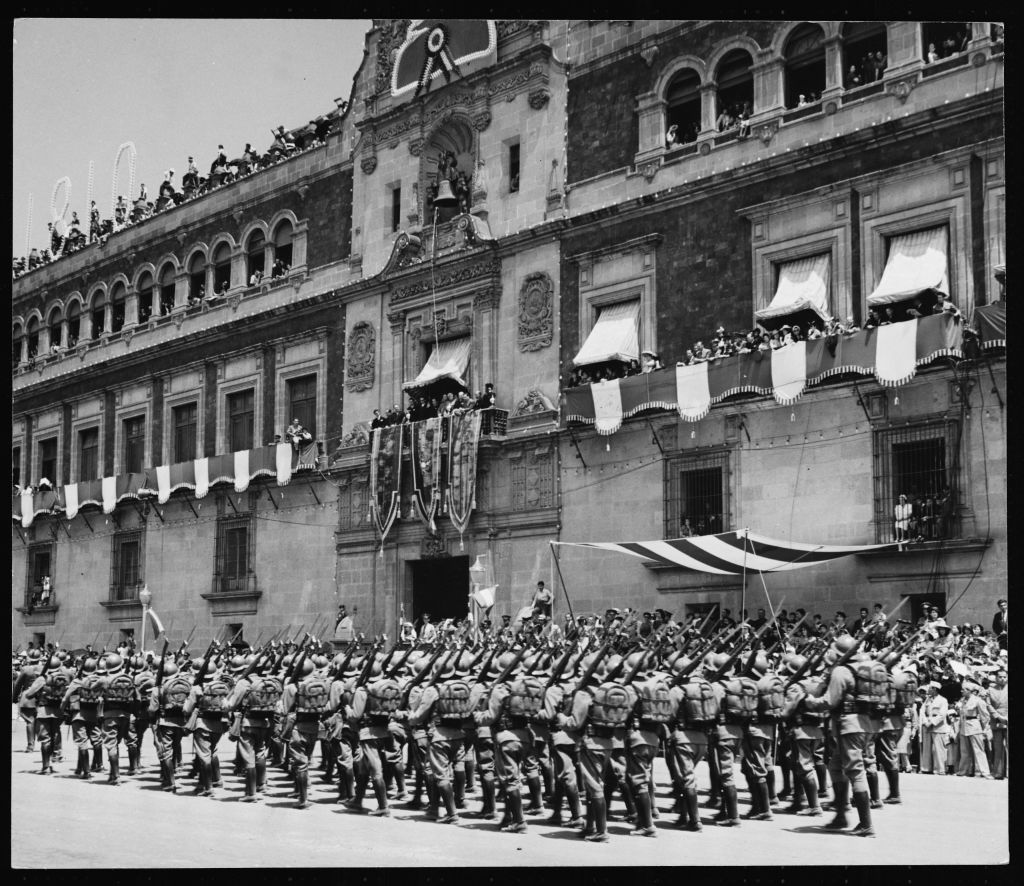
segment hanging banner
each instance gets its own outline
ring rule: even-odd
[[[421,521],[433,531],[437,528],[434,521],[440,499],[441,490],[439,480],[442,432],[440,417],[434,417],[414,423],[411,427],[411,453],[413,497],[416,512]]]
[[[377,429],[373,433],[370,470],[370,513],[381,535],[381,548],[382,552],[385,538],[398,514],[400,505],[402,438],[404,424]]]
[[[469,412],[458,413],[451,415],[448,439],[448,484],[446,500],[449,517],[460,534],[460,549],[463,549],[462,536],[468,525],[475,503],[475,492],[477,457],[477,448],[481,423],[481,413],[477,409]]]
[[[495,63],[497,59],[497,32],[494,20],[445,20],[428,19],[411,21],[405,41],[398,51],[392,71],[391,93],[394,99],[406,100],[429,92],[432,87],[451,83],[453,77],[466,77],[472,72]]]

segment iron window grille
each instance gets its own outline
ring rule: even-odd
[[[239,593],[253,590],[255,585],[255,575],[252,568],[255,538],[255,526],[251,515],[219,518],[217,524],[216,556],[213,589],[214,593]]]
[[[731,528],[729,485],[729,452],[718,452],[695,456],[681,456],[666,460],[666,484],[665,537],[670,538],[721,533]]]
[[[20,486],[21,474],[21,447],[12,447],[12,481],[14,486]]]
[[[58,481],[57,472],[58,445],[56,437],[52,437],[39,442],[39,472],[38,479],[47,478],[55,487]]]
[[[883,544],[897,540],[896,507],[900,502],[899,495],[906,495],[910,508],[906,537],[933,540],[958,538],[960,530],[958,511],[959,499],[960,434],[959,421],[951,419],[896,429],[876,431],[874,435],[874,510],[877,541]]]
[[[110,600],[115,601],[127,601],[136,600],[144,582],[143,543],[143,530],[131,530],[115,533],[112,538]]]

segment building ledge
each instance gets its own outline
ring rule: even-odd
[[[901,558],[924,555],[929,557],[939,554],[957,554],[984,551],[993,544],[993,538],[985,538],[971,537],[967,538],[930,541],[913,544],[901,551],[888,551],[868,552],[860,553],[855,556],[871,560],[891,558]]]
[[[99,605],[108,610],[108,620],[112,622],[134,622],[142,618],[143,607],[140,601],[136,599],[128,600],[104,600],[98,601]]]
[[[251,575],[250,584],[253,589],[239,592],[220,592],[204,593],[199,596],[208,601],[211,607],[211,614],[216,617],[247,615],[257,614],[259,598],[263,595],[261,591],[255,589],[256,577]]]
[[[22,615],[25,625],[29,626],[46,625],[51,625],[55,623],[56,614],[60,604],[55,604],[50,606],[34,606],[30,612],[27,607],[15,607],[15,610]]]

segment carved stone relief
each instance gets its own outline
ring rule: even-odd
[[[537,272],[526,276],[519,295],[518,344],[521,351],[525,352],[536,351],[550,346],[553,335],[553,285],[550,277],[545,272]]]
[[[369,322],[359,321],[353,327],[348,338],[347,357],[346,386],[351,391],[367,390],[373,387],[375,372],[375,349],[376,339],[374,327]]]

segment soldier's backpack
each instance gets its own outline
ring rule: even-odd
[[[202,694],[198,702],[198,709],[205,714],[217,714],[225,711],[227,699],[231,691],[231,684],[221,677],[217,677],[204,683]]]
[[[622,685],[615,683],[605,683],[597,687],[594,691],[589,716],[589,722],[596,727],[615,728],[624,727],[628,722],[635,703],[635,697]]]
[[[97,706],[103,698],[103,691],[102,684],[98,675],[94,674],[85,677],[78,691],[79,701],[80,706],[85,705]]]
[[[758,709],[757,714],[759,722],[772,723],[781,721],[785,703],[785,684],[777,674],[767,674],[757,682],[758,692]]]
[[[109,705],[127,706],[135,699],[135,685],[133,679],[125,673],[112,676],[103,694],[104,704]]]
[[[267,676],[256,679],[246,695],[244,707],[246,713],[270,717],[273,713],[283,693],[283,685],[277,677]]]
[[[828,720],[830,714],[826,711],[808,711],[801,700],[793,719],[794,725],[824,725]],[[817,697],[824,681],[821,676],[812,676],[801,680],[799,685],[805,690],[805,697]]]
[[[545,684],[538,678],[526,675],[515,680],[510,687],[510,693],[508,697],[508,711],[511,717],[521,717],[532,721],[539,717],[544,706],[545,698]]]
[[[295,709],[297,713],[314,713],[318,714],[326,711],[329,706],[330,682],[322,677],[312,677],[299,683],[296,699]]]
[[[172,677],[162,685],[163,700],[165,712],[176,713],[181,711],[191,692],[192,684],[187,678],[181,675],[177,675]]]
[[[59,705],[63,699],[69,683],[69,677],[63,670],[59,668],[48,673],[43,687],[40,693],[40,700],[43,704],[50,705]]]
[[[722,707],[725,722],[733,724],[746,724],[754,721],[757,715],[759,696],[758,688],[756,682],[747,677],[742,676],[728,680],[723,683],[725,691]]]
[[[466,681],[459,679],[453,679],[440,684],[438,688],[437,713],[442,721],[462,721],[472,714],[471,687]]]
[[[893,675],[895,700],[892,712],[897,715],[902,715],[908,710],[912,710],[916,702],[918,687],[918,682],[915,674],[911,671],[898,671]]]
[[[691,676],[683,686],[684,698],[682,707],[684,726],[691,728],[704,728],[717,722],[720,714],[720,705],[717,697],[710,682],[699,676]]]
[[[892,700],[890,696],[890,676],[883,663],[871,659],[852,663],[851,668],[855,678],[854,697],[855,709],[859,713],[874,717],[885,717],[892,711]]]
[[[666,680],[660,678],[653,681],[648,681],[638,685],[638,690],[640,705],[640,718],[651,723],[668,723],[672,721],[673,717],[670,685]]]
[[[386,678],[375,681],[367,687],[367,713],[371,716],[383,717],[395,713],[401,704],[402,690],[398,683],[394,679]]]

